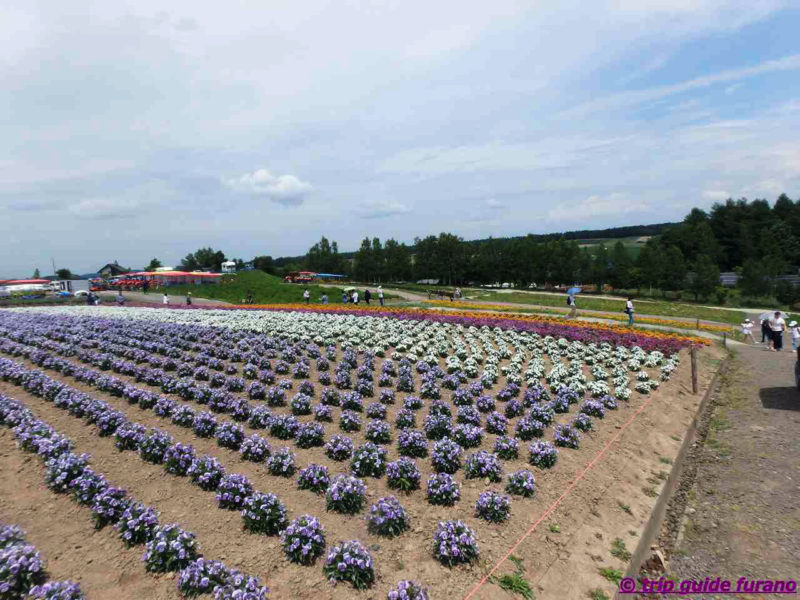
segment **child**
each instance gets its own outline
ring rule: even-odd
[[[752,321],[748,318],[741,324],[742,333],[745,338],[745,340],[749,337],[753,344],[757,344],[758,343],[755,339],[753,335],[752,330],[753,325]]]
[[[797,353],[800,342],[800,328],[796,321],[791,321],[789,324],[791,335],[793,352]]]

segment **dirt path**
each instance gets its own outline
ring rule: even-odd
[[[796,356],[790,349],[779,353],[765,351],[763,346],[739,346],[715,400],[706,441],[696,454],[697,477],[689,494],[682,528],[671,554],[671,572],[678,579],[702,579],[708,576],[736,581],[740,577],[755,579],[797,579],[800,568],[800,443],[800,394],[795,385],[793,369]]]
[[[163,301],[163,294],[159,291],[153,291],[146,294],[141,292],[129,291],[125,291],[122,296],[129,302],[134,302],[142,304],[150,304],[161,305]],[[204,306],[220,306],[229,305],[229,303],[223,301],[193,296],[193,304]],[[98,293],[103,300],[110,301],[116,298],[117,293],[113,291],[102,291]],[[185,304],[185,296],[172,294],[169,298],[172,304]],[[197,294],[203,293],[199,289]]]

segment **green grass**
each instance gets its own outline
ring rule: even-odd
[[[603,591],[598,588],[593,590],[589,592],[589,597],[592,600],[609,600],[609,596]]]
[[[644,315],[662,316],[668,318],[689,318],[733,324],[740,324],[744,316],[743,312],[723,309],[713,309],[687,303],[653,300],[638,300],[634,299],[637,313]],[[494,302],[504,302],[545,306],[566,306],[564,294],[549,294],[530,292],[517,292],[513,291],[508,293],[486,290],[477,291],[469,290],[466,295],[483,301]],[[622,313],[625,302],[624,298],[616,299],[595,298],[590,295],[579,295],[577,299],[578,309],[593,310]]]
[[[625,562],[630,561],[632,554],[627,550],[624,540],[617,538],[612,541],[611,550],[611,554],[616,557]]]
[[[620,509],[627,513],[627,514],[632,515],[632,511],[629,505],[624,503],[618,502]]]
[[[599,572],[604,578],[613,583],[618,585],[622,578],[624,574],[620,570],[611,568],[600,568]]]
[[[560,533],[560,525],[556,524],[557,523],[554,523],[550,524],[549,529],[552,533]]]
[[[533,600],[534,596],[532,588],[528,581],[518,573],[506,574],[498,577],[492,575],[492,582],[499,586],[503,590],[521,595],[526,600]]]
[[[251,290],[256,304],[303,303],[302,293],[306,289],[310,290],[312,304],[319,304],[322,295],[327,293],[330,304],[341,304],[341,288],[327,288],[314,285],[291,284],[285,283],[279,278],[260,271],[247,271],[238,273],[232,277],[223,277],[223,283],[199,286],[195,285],[172,286],[168,288],[168,294],[178,296],[184,296],[188,291],[192,292],[193,297],[220,300],[234,304],[240,304]],[[359,290],[359,295],[363,297],[363,291]]]

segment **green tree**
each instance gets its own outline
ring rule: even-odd
[[[38,268],[35,268],[32,278],[35,279],[40,279],[41,277],[40,272]]]
[[[181,266],[182,270],[191,271],[201,270],[205,269],[213,271],[220,271],[222,262],[226,261],[225,254],[221,251],[217,251],[210,247],[202,248],[193,253],[189,253],[183,260]]]
[[[700,255],[693,265],[693,271],[690,283],[690,290],[694,293],[696,301],[701,296],[705,298],[709,297],[714,291],[719,284],[719,269],[709,256]]]
[[[355,256],[354,268],[354,272],[358,280],[365,282],[371,281],[374,276],[376,266],[373,259],[372,245],[369,238],[365,237],[362,241],[361,245]]]
[[[633,266],[633,261],[629,252],[621,241],[617,241],[612,249],[611,258],[611,263],[612,267],[610,272],[609,281],[614,288],[619,289],[625,289],[631,286],[631,269]]]
[[[270,256],[257,256],[253,258],[253,268],[264,272],[270,274],[275,274],[275,267],[273,263],[273,258]]]
[[[403,243],[398,243],[395,239],[391,238],[385,241],[383,250],[385,261],[385,277],[387,281],[405,281],[411,278],[411,255],[410,250],[407,245]]]
[[[738,285],[744,296],[754,296],[765,295],[768,291],[768,282],[766,277],[764,265],[758,259],[747,259],[742,267],[738,281]]]
[[[71,270],[66,268],[56,270],[56,274],[57,278],[61,280],[69,280],[73,279],[73,276]]]
[[[152,272],[159,268],[163,267],[163,265],[159,259],[155,258],[153,258],[144,270]]]

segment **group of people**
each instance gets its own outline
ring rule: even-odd
[[[342,303],[348,303],[359,304],[361,299],[358,290],[353,289],[352,291],[344,290],[342,292]],[[378,286],[376,293],[380,306],[384,306],[384,294],[382,286]],[[369,289],[365,289],[363,295],[363,300],[368,306],[373,298],[373,294]],[[303,293],[303,299],[306,304],[310,304],[311,298],[310,290],[306,288]],[[328,304],[328,296],[324,292],[320,299],[322,304]]]
[[[192,293],[188,291],[185,298],[185,302],[187,306],[192,306]],[[170,305],[169,295],[164,291],[162,299],[162,305]]]
[[[627,299],[623,312],[628,315],[628,324],[631,328],[634,323],[634,318],[635,308],[633,302],[633,297],[629,296]],[[577,315],[577,307],[575,294],[568,294],[567,299],[567,305],[570,309],[568,316],[568,318],[575,318]]]
[[[762,336],[760,342],[756,341],[753,332],[753,322],[748,318],[741,324],[742,332],[745,337],[750,339],[753,344],[766,344],[765,350],[774,351],[781,351],[783,347],[783,334],[788,328],[792,343],[792,351],[796,353],[800,344],[800,327],[796,321],[792,320],[787,324],[780,311],[776,311],[770,318],[761,318],[761,332]]]

